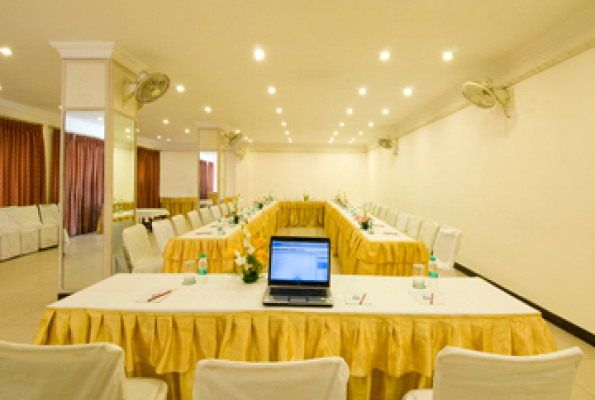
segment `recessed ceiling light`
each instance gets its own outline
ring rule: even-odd
[[[6,56],[8,56],[12,55],[12,52],[10,48],[6,47],[2,47],[1,49],[0,47],[0,53],[1,53]]]
[[[132,137],[129,135],[126,137],[129,139]]]
[[[331,139],[330,138],[329,143],[333,143],[334,142],[334,138],[332,136]]]
[[[342,122],[338,125],[340,125],[340,127],[344,127],[344,123]]]
[[[282,122],[281,123],[282,126],[286,126],[286,122],[284,121]]]
[[[281,108],[277,108],[276,111],[278,113],[282,113],[282,109]]]
[[[384,109],[383,108],[382,113],[386,115],[387,113],[388,115],[389,111],[388,109]]]
[[[348,108],[346,112],[348,113],[346,114],[352,114],[353,112],[352,108]]]
[[[191,131],[189,129],[185,129],[185,133],[189,133]]]
[[[361,95],[365,95],[367,91],[365,87],[363,87],[359,89],[359,94]]]
[[[157,137],[157,139],[161,139],[162,138],[159,134]]]
[[[334,131],[334,136],[337,136],[338,135],[338,131]]]
[[[130,129],[128,127],[127,129],[126,127],[125,132],[130,133]]]
[[[403,94],[406,96],[410,96],[412,93],[412,88],[408,88],[410,87],[403,89]]]
[[[390,57],[390,52],[388,51],[382,51],[380,55],[380,60],[385,61],[389,59]]]
[[[265,55],[264,51],[258,47],[256,47],[254,51],[254,58],[258,61],[264,59]]]
[[[185,90],[184,86],[180,85],[179,84],[176,88],[177,91],[180,92],[184,92]]]
[[[252,143],[252,139],[249,139],[249,143]]]
[[[359,135],[363,135],[363,132],[361,131],[360,130]]]
[[[276,89],[275,88],[271,86],[271,87],[268,88],[268,92],[271,94],[275,94],[276,93]]]
[[[285,134],[288,135],[289,135],[289,131],[285,131]]]
[[[206,111],[204,112],[210,113],[211,112],[211,108],[207,106],[207,108],[206,106],[204,110]]]
[[[373,127],[374,125],[374,123],[373,122],[369,122],[368,125],[369,127]]]
[[[169,138],[167,138],[167,141],[170,142],[172,140]]]
[[[451,51],[448,51],[444,52],[442,58],[444,59],[442,60],[448,61],[452,60],[454,55],[453,54]]]
[[[352,141],[347,142],[350,144],[352,144]]]
[[[164,124],[168,124],[170,122],[166,119],[164,119],[163,122]]]
[[[291,138],[288,138],[289,143],[293,143],[292,142]]]

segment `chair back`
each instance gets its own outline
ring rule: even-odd
[[[193,210],[187,213],[190,223],[191,229],[196,229],[202,226],[202,221],[201,223],[200,217],[197,211]]]
[[[125,383],[124,354],[122,349],[114,344],[102,343],[80,345],[48,346],[17,344],[0,341],[0,386],[2,399],[13,400],[63,399],[125,400],[127,396]]]
[[[378,213],[377,217],[381,220],[386,220],[387,215],[388,211],[388,206],[379,206],[378,209]]]
[[[399,214],[398,210],[391,210],[387,212],[386,222],[391,226],[395,227],[397,222],[398,214]]]
[[[188,228],[185,217],[180,214],[173,217],[172,216],[172,221],[174,232],[175,230],[175,235],[178,236],[182,235],[188,232]]]
[[[41,221],[38,208],[34,205],[29,206],[24,206],[18,207],[19,219],[21,226],[26,227],[37,227],[41,225]]]
[[[372,203],[370,207],[369,213],[375,216],[377,216],[377,207],[378,207],[376,203]]]
[[[583,357],[581,350],[577,347],[543,355],[531,356],[507,356],[449,347],[445,347],[436,357],[433,397],[434,400],[451,400],[470,399],[493,400],[566,400],[570,398],[578,365]]]
[[[43,224],[59,224],[60,222],[59,213],[59,209],[57,204],[43,204],[39,206],[39,212],[41,216],[41,220]]]
[[[439,231],[434,245],[433,256],[436,257],[437,267],[444,269],[450,269],[453,267],[460,245],[462,234],[461,230],[447,226],[442,226]]]
[[[211,213],[213,217],[213,219],[217,219],[221,218],[221,212],[220,208],[216,205],[211,205],[213,206],[210,206]]]
[[[22,230],[23,226],[21,222],[19,210],[15,205],[10,207],[0,208],[0,215],[4,214],[2,219],[1,217],[2,229],[7,231],[18,230]]]
[[[402,232],[406,232],[408,224],[409,218],[409,214],[404,212],[400,212],[397,219],[396,228]]]
[[[364,201],[361,206],[360,206],[362,210],[366,211],[366,209],[368,202]]]
[[[224,203],[223,203],[219,205],[221,212],[222,216],[225,216],[229,214],[229,210],[227,205]]]
[[[439,225],[436,221],[428,219],[423,220],[420,230],[419,238],[425,245],[429,253],[433,252],[435,239],[438,231]]]
[[[132,221],[130,220],[125,220],[123,221],[116,221],[112,222],[112,269],[114,273],[127,272],[125,273],[131,272],[127,261],[124,252],[123,230],[127,228],[131,227]]]
[[[407,227],[406,233],[413,238],[418,239],[419,237],[422,222],[423,218],[420,216],[414,215],[410,215]]]
[[[151,246],[145,226],[140,223],[129,228],[125,228],[122,233],[125,248],[129,255],[133,268],[133,273],[135,268],[140,267],[140,261],[151,256]]]
[[[227,208],[228,206],[229,213],[235,212],[236,210],[235,211],[235,206],[233,202],[229,202],[228,204],[227,202]]]
[[[155,239],[160,254],[162,254],[166,246],[168,241],[176,236],[174,229],[171,222],[167,219],[157,221],[153,222],[152,226]]]
[[[236,400],[252,399],[267,400],[300,400],[304,399],[313,400],[345,400],[349,370],[344,360],[338,357],[312,359],[304,361],[266,363],[251,363],[220,360],[203,360],[198,363],[195,374],[194,393],[194,400],[213,400],[217,399]]]
[[[211,222],[213,219],[213,217],[209,208],[205,207],[200,209],[200,214],[203,224],[207,224]]]

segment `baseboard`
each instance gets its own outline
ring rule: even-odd
[[[544,319],[569,333],[574,336],[595,347],[595,334],[586,330],[582,327],[578,326],[554,313],[525,298],[481,275],[471,270],[460,264],[455,263],[455,269],[471,277],[479,277],[483,279],[507,293],[530,306],[540,311]]]

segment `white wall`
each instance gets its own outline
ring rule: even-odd
[[[135,159],[133,150],[116,148],[114,150],[114,196],[117,201],[123,200],[124,201],[134,201],[134,189],[135,184],[134,181],[135,167],[134,163]]]
[[[508,121],[499,109],[484,110],[471,106],[402,138],[398,157],[380,148],[369,153],[368,170],[372,197],[397,209],[424,216],[462,229],[463,237],[458,262],[595,334],[595,317],[592,291],[595,280],[595,261],[589,251],[595,238],[595,90],[595,48],[515,86],[515,115]]]
[[[198,156],[196,151],[161,151],[160,160],[160,197],[198,197]]]

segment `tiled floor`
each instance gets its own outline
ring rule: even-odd
[[[58,286],[58,249],[50,249],[11,260],[0,262],[0,340],[25,343],[31,343],[39,320],[46,305],[56,301]],[[595,348],[585,343],[555,326],[548,324],[555,338],[559,349],[578,346],[583,350],[585,356],[578,371],[571,400],[595,400]],[[288,235],[301,235],[324,236],[323,230],[314,228],[296,228],[280,231],[279,234]],[[331,265],[333,273],[340,273],[340,266],[338,260],[333,259]]]

